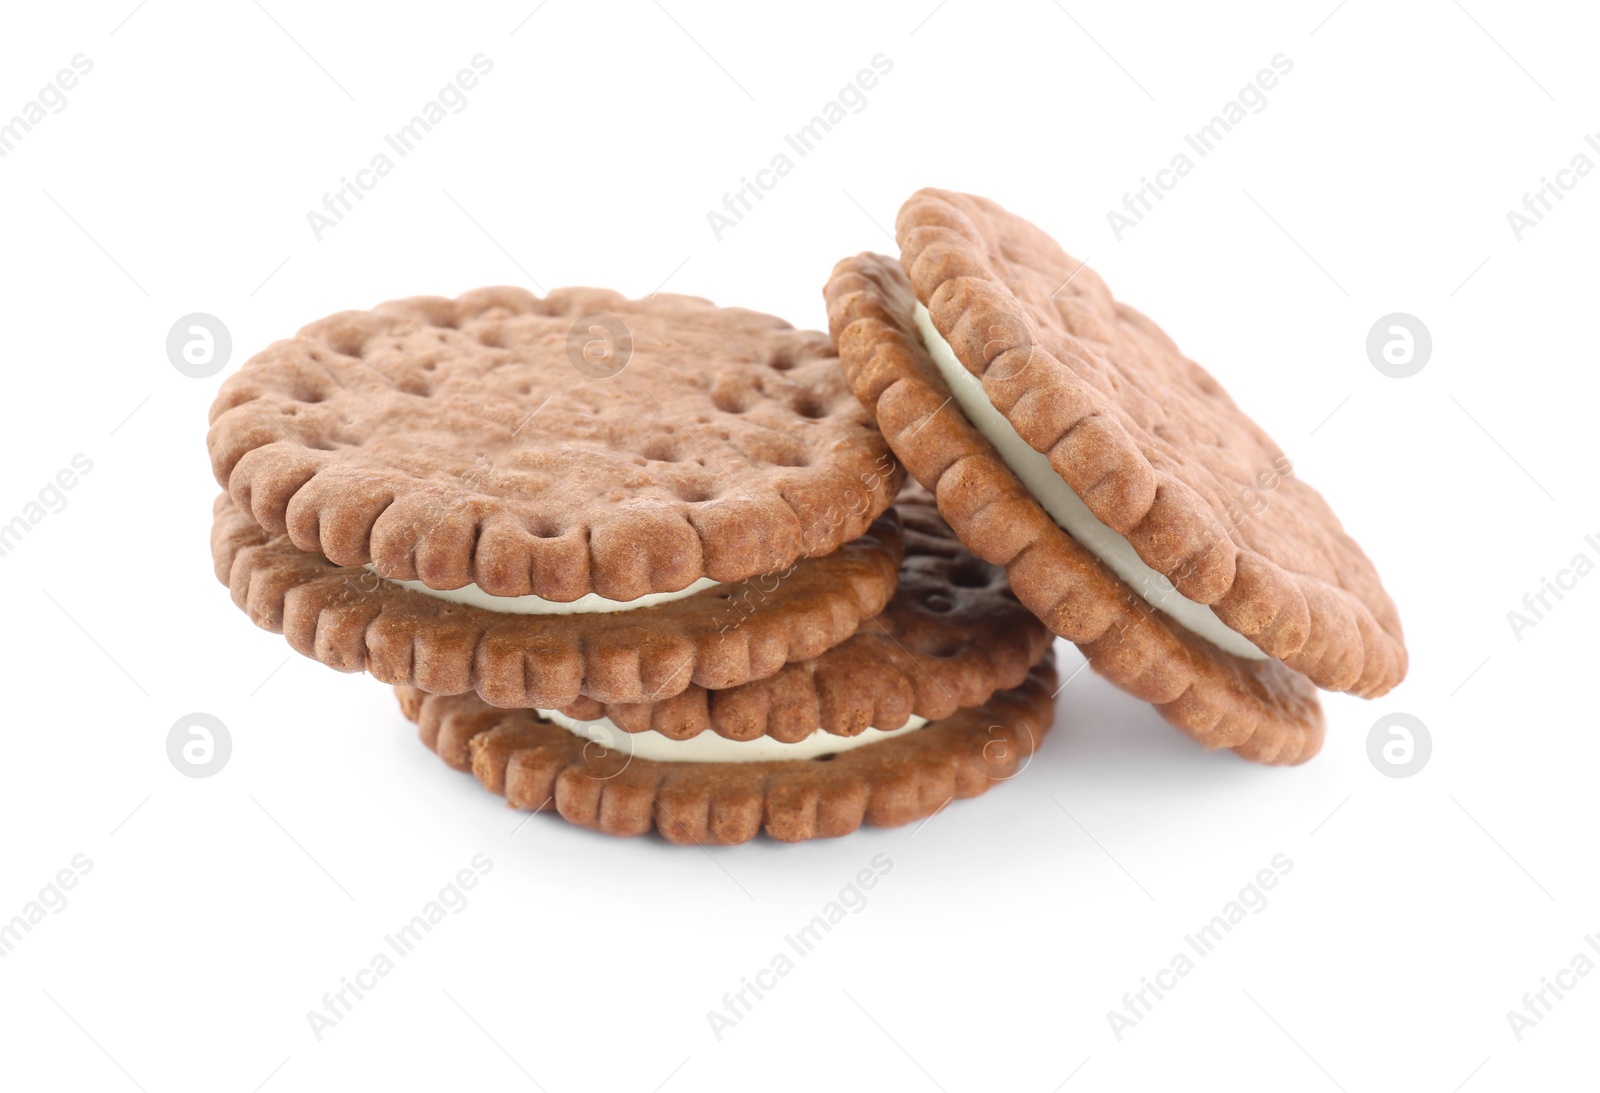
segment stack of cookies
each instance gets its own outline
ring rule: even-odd
[[[324,664],[392,683],[427,746],[510,802],[614,835],[660,831],[673,842],[739,843],[759,834],[792,841],[914,821],[1018,773],[1053,722],[1053,635],[1077,644],[1092,668],[1203,744],[1274,765],[1308,760],[1324,739],[1318,687],[1374,698],[1400,682],[1408,662],[1398,615],[1372,564],[1284,454],[1203,369],[1038,228],[983,198],[924,189],[907,201],[897,221],[898,259],[868,253],[839,262],[825,288],[831,336],[690,297],[656,295],[636,302],[604,290],[483,289],[454,300],[426,296],[332,316],[261,352],[224,384],[212,410],[208,449],[219,485],[212,544],[217,575],[252,619]]]
[[[259,353],[219,391],[208,440],[215,476],[227,491],[214,505],[215,572],[254,621],[321,663],[391,683],[427,746],[517,805],[615,835],[658,830],[673,842],[738,843],[763,832],[785,841],[844,834],[864,823],[904,825],[1014,775],[1052,724],[1050,632],[1012,596],[1002,570],[968,552],[942,521],[928,493],[910,488],[884,437],[849,390],[831,339],[767,316],[671,295],[633,301],[603,290],[568,289],[542,297],[504,287],[449,299],[417,298],[330,317]]]

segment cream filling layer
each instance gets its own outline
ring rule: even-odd
[[[1100,521],[1052,467],[1047,456],[1032,448],[990,401],[980,379],[967,370],[932,322],[927,308],[918,302],[914,319],[928,352],[968,420],[994,445],[1003,460],[1059,527],[1098,558],[1154,608],[1226,652],[1250,660],[1271,659],[1246,638],[1223,623],[1209,606],[1183,596],[1168,578],[1145,563],[1127,539]]]
[[[394,584],[432,597],[486,610],[511,614],[534,615],[561,615],[615,613],[653,606],[684,599],[719,585],[717,581],[702,577],[679,591],[647,594],[628,601],[611,600],[591,592],[571,601],[555,601],[532,595],[506,597],[489,594],[473,582],[452,590],[434,589],[419,581],[384,578]],[[369,562],[364,568],[375,572]]]
[[[707,729],[687,740],[675,740],[654,730],[632,733],[624,731],[608,718],[579,721],[557,711],[540,709],[533,711],[540,717],[589,739],[602,748],[644,760],[664,762],[739,762],[781,760],[809,760],[897,737],[918,730],[927,724],[926,719],[912,715],[900,729],[884,730],[869,727],[854,737],[838,736],[819,729],[803,740],[791,743],[765,736],[747,741],[729,740]]]

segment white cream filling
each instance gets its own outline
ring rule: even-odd
[[[747,741],[729,740],[707,729],[687,740],[675,740],[654,730],[631,733],[624,731],[608,718],[579,721],[556,711],[540,709],[533,711],[540,717],[589,739],[605,749],[644,760],[664,762],[730,762],[784,760],[810,760],[825,755],[842,752],[916,731],[927,724],[927,720],[913,714],[900,729],[884,730],[869,727],[854,737],[838,736],[819,729],[803,740],[789,743],[766,736]]]
[[[1031,447],[990,401],[980,380],[965,368],[933,323],[926,307],[918,302],[914,319],[927,349],[965,416],[995,447],[1006,464],[1051,517],[1066,532],[1142,596],[1146,602],[1192,632],[1237,657],[1254,660],[1270,659],[1250,641],[1223,623],[1209,606],[1185,597],[1166,576],[1147,565],[1126,538],[1102,523],[1051,466],[1048,457]]]
[[[532,595],[506,597],[489,594],[473,582],[456,589],[448,590],[433,589],[420,581],[384,578],[394,584],[433,597],[481,609],[511,614],[534,615],[560,615],[614,613],[644,608],[687,598],[720,584],[709,578],[700,578],[679,591],[647,594],[628,601],[611,600],[591,592],[571,601],[555,601]],[[375,572],[369,562],[365,568]]]

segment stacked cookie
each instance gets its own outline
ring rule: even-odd
[[[656,830],[676,842],[735,843],[766,833],[790,841],[912,821],[1015,774],[1052,722],[1050,632],[1011,595],[1003,570],[966,551],[921,490],[899,493],[905,477],[873,421],[850,391],[829,337],[762,315],[672,295],[632,301],[606,291],[488,289],[453,300],[421,297],[330,317],[261,352],[221,388],[207,442],[219,484],[212,543],[216,571],[242,609],[308,657],[393,684],[427,745],[513,803],[616,835]]]

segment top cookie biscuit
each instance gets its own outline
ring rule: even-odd
[[[1321,495],[1293,475],[1281,449],[1147,317],[1114,299],[1098,275],[1070,257],[1045,233],[984,198],[925,189],[907,201],[896,220],[902,267],[936,329],[994,406],[1101,522],[1126,539],[1143,562],[1261,651],[1325,688],[1372,696],[1388,691],[1404,676],[1407,660],[1397,612],[1367,557],[1344,531]]]
[[[784,568],[800,558],[825,555],[859,535],[887,508],[904,478],[881,435],[845,385],[827,335],[795,329],[778,318],[671,294],[632,301],[605,289],[561,289],[541,298],[519,288],[487,288],[457,298],[418,297],[323,319],[258,354],[223,385],[211,410],[208,446],[216,479],[261,526],[341,565],[371,564],[380,575],[448,590],[474,583],[491,595],[570,601],[590,593],[618,601],[680,590],[702,577],[728,583]]]

